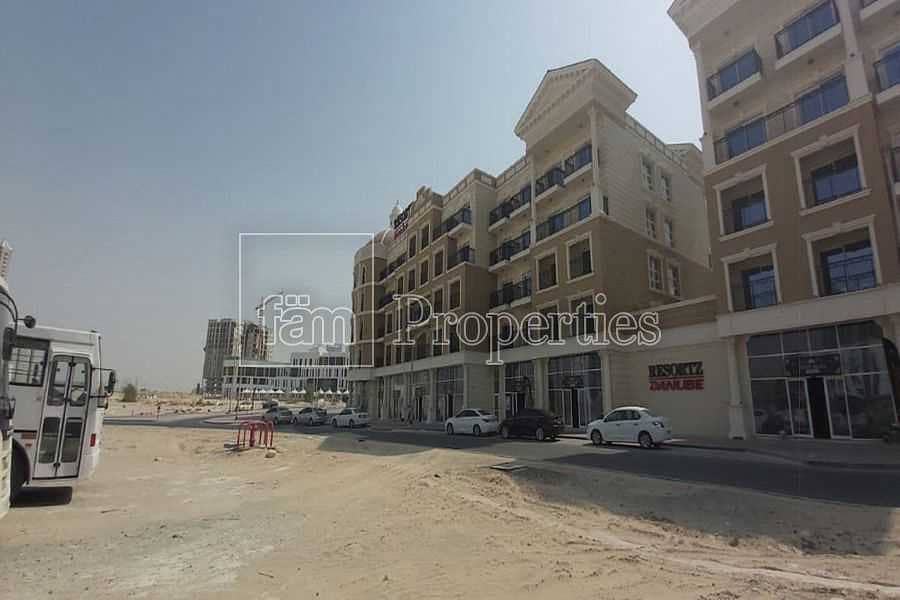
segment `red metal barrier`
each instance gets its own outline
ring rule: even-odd
[[[254,420],[241,422],[237,431],[236,448],[251,448],[258,445],[271,449],[274,445],[274,425],[270,422]]]

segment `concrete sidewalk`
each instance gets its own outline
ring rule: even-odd
[[[797,438],[787,438],[736,440],[725,438],[686,437],[671,439],[666,445],[677,447],[754,453],[779,458],[812,466],[896,470],[900,471],[900,445],[886,443],[881,440],[824,440]],[[587,440],[587,435],[580,433],[566,433],[560,437]]]

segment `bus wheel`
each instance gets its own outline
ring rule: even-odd
[[[17,497],[25,483],[26,469],[26,463],[19,452],[14,451],[11,478],[11,491],[10,500],[14,501]]]

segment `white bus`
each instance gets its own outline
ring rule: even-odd
[[[26,333],[17,334],[8,369],[8,386],[16,400],[12,455],[11,496],[13,500],[23,486],[42,486],[69,485],[91,476],[99,462],[103,419],[109,396],[115,388],[115,372],[102,368],[101,335],[93,331],[82,331],[36,326]]]

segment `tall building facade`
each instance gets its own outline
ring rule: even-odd
[[[489,409],[502,417],[526,407],[544,408],[561,416],[568,427],[578,429],[622,403],[664,407],[676,396],[708,418],[701,424],[677,423],[699,433],[728,430],[729,404],[705,390],[689,397],[648,380],[655,366],[697,359],[715,381],[726,371],[721,343],[714,335],[714,296],[702,179],[702,155],[693,144],[665,144],[627,113],[637,94],[598,61],[593,59],[547,71],[513,131],[525,143],[525,154],[497,176],[475,168],[444,195],[422,186],[409,206],[392,212],[389,227],[357,252],[354,267],[354,342],[350,353],[352,400],[376,418],[439,422],[465,406]],[[596,312],[633,314],[651,308],[661,316],[664,341],[650,349],[622,343],[586,345],[575,339],[596,325],[576,315]],[[434,313],[491,315],[502,311],[514,316],[514,323],[500,328],[493,337],[478,342],[474,321],[445,337],[427,327],[415,330],[411,345],[399,345],[400,330],[422,318],[418,306],[401,306],[394,295],[411,292],[428,299]],[[541,329],[559,343],[524,344],[523,331],[509,330],[531,313],[541,313]],[[499,348],[502,365],[487,364],[491,348]],[[561,313],[576,314],[575,322],[561,320]]]
[[[12,247],[7,240],[0,240],[0,278],[8,279],[11,262],[13,251]]]
[[[279,362],[266,359],[239,359],[235,357],[224,358],[224,376],[222,392],[226,397],[237,398],[262,391],[281,393],[287,398],[322,399],[345,400],[348,394],[347,372],[348,358],[347,350],[338,344],[291,353],[290,362]]]
[[[741,419],[732,420],[732,435],[781,435],[852,439],[877,437],[896,420],[900,409],[897,344],[900,333],[900,264],[898,260],[900,169],[900,0],[787,0],[765,3],[764,11],[757,0],[676,0],[668,12],[687,38],[696,60],[703,119],[703,173],[716,297],[716,326],[728,352],[731,393],[738,398]]]
[[[226,358],[238,357],[244,360],[268,360],[270,355],[269,336],[268,329],[250,321],[241,323],[234,319],[212,319],[208,320],[204,357],[202,387],[205,393],[214,394],[222,393],[224,366]]]

